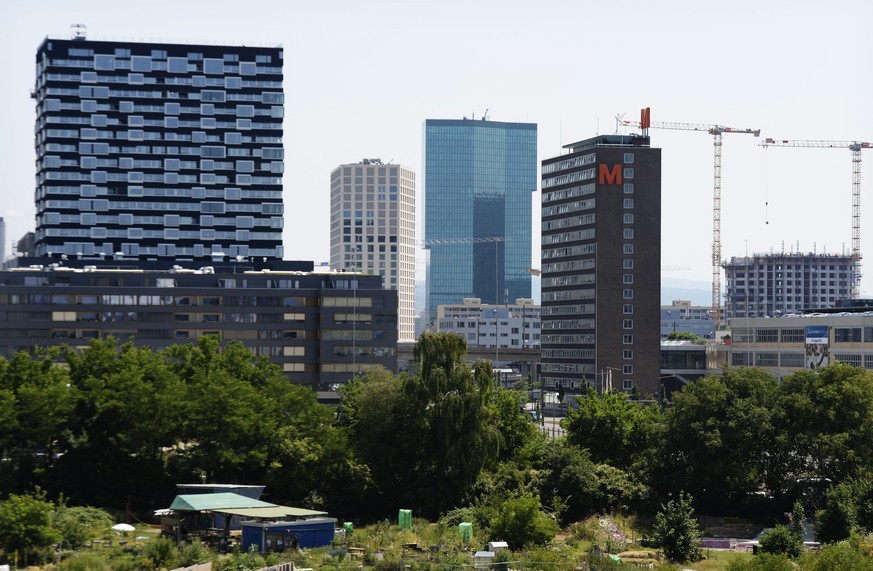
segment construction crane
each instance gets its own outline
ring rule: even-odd
[[[720,237],[721,215],[721,171],[722,137],[724,133],[750,134],[756,137],[760,136],[760,129],[740,129],[714,124],[681,123],[673,122],[652,122],[650,108],[641,109],[641,121],[635,121],[625,120],[622,115],[616,117],[617,124],[641,128],[643,136],[648,136],[648,129],[651,128],[707,132],[714,137],[713,217],[712,266],[712,311],[714,318],[714,327],[716,332],[720,329],[721,283],[721,241]]]
[[[861,150],[873,147],[870,142],[827,140],[787,140],[766,138],[760,145],[765,148],[770,146],[804,148],[830,148],[849,149],[852,154],[852,237],[851,242],[852,258],[855,263],[852,278],[852,299],[860,298],[860,273],[856,270],[861,258],[860,243],[860,210],[861,188]]]

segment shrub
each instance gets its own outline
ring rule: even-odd
[[[798,558],[802,552],[803,544],[802,537],[794,531],[782,525],[778,525],[773,529],[769,530],[763,534],[760,540],[760,548],[763,553],[778,554],[785,554],[792,558]]]
[[[557,523],[542,511],[539,497],[529,493],[525,493],[520,496],[508,499],[501,505],[497,513],[491,521],[491,530],[490,534],[493,539],[506,541],[514,549],[520,549],[532,545],[544,545],[553,539],[560,529]]]
[[[656,516],[653,532],[654,537],[669,560],[681,563],[700,560],[702,554],[700,546],[700,533],[692,505],[692,496],[680,492],[678,500],[670,500],[666,505],[662,505],[661,510]]]
[[[142,556],[143,560],[142,562],[143,568],[151,570],[154,569],[169,568],[173,567],[172,563],[178,558],[178,550],[174,542],[168,538],[156,538],[147,542],[144,547]]]
[[[103,555],[99,553],[89,552],[83,552],[63,561],[58,567],[58,571],[112,571],[113,567],[105,560]]]

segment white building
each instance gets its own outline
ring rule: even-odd
[[[873,311],[861,307],[777,318],[752,318],[736,319],[732,320],[731,343],[721,347],[729,352],[728,363],[732,366],[752,366],[765,369],[780,380],[784,377],[799,370],[819,367],[838,362],[849,365],[873,369]]]
[[[465,298],[462,304],[438,305],[437,327],[440,332],[452,332],[464,337],[469,347],[536,348],[540,346],[541,308],[528,298],[518,298],[514,304],[506,305],[494,305],[482,304],[480,298]]]
[[[347,270],[383,275],[385,289],[395,289],[398,293],[398,342],[414,341],[415,279],[415,172],[409,168],[396,164],[383,164],[380,159],[363,159],[360,163],[341,165],[331,172],[331,195],[330,266],[337,271]]]

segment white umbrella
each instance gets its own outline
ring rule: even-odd
[[[120,523],[113,526],[112,525],[112,529],[116,531],[127,532],[134,531],[135,527],[126,523]]]

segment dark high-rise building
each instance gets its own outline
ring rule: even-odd
[[[572,393],[593,385],[601,390],[632,390],[635,385],[642,394],[657,392],[660,371],[659,318],[660,311],[661,151],[650,147],[648,136],[604,135],[567,145],[569,153],[542,161],[542,375],[545,387]]]
[[[36,55],[36,83],[32,95],[36,102],[36,256],[103,259],[111,257],[143,260],[206,261],[230,257],[282,258],[283,88],[283,48],[91,41],[80,35],[70,40],[46,38]]]
[[[464,298],[479,298],[486,304],[507,304],[519,298],[531,298],[531,277],[528,271],[531,266],[532,194],[536,189],[537,128],[535,124],[462,119],[458,120],[426,120],[424,128],[425,244],[430,252],[427,299],[430,322],[434,322],[438,305],[461,303]]]

